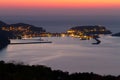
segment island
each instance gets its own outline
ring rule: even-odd
[[[112,36],[120,37],[120,32],[118,33],[112,34]]]
[[[92,26],[78,26],[70,28],[67,32],[69,35],[70,36],[79,38],[83,40],[86,39],[84,40],[88,39],[96,37],[96,38],[100,36],[98,35],[103,35],[112,34],[112,32],[110,30],[106,29],[106,27],[99,25],[96,25]]]

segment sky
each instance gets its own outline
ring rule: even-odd
[[[119,26],[120,24],[120,0],[1,0],[0,3],[0,20],[4,21],[8,23],[16,23],[21,22],[30,23],[37,26],[44,27],[49,31],[64,31],[69,28],[74,26],[81,25],[94,25],[98,24],[101,25],[110,26],[111,29],[115,29],[115,26]],[[116,27],[117,30],[120,28]],[[111,26],[114,25],[114,27]]]

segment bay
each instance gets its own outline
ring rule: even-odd
[[[95,42],[93,39],[89,40],[79,40],[78,38],[64,37],[52,37],[44,38],[42,39],[52,41],[52,43],[46,44],[31,44],[13,45],[8,45],[4,50],[0,51],[0,60],[3,60],[7,62],[13,61],[20,62],[24,62],[24,64],[35,65],[45,65],[52,68],[53,69],[58,69],[72,73],[77,72],[92,72],[103,75],[109,75],[107,74],[115,75],[119,75],[120,73],[120,39],[119,37],[103,36],[99,39],[103,42],[99,45],[92,45],[91,43]]]

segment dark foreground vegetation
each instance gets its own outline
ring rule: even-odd
[[[40,65],[31,65],[33,66],[20,64],[8,63],[3,62],[5,61],[0,61],[0,80],[120,80],[120,76],[114,76],[108,75],[104,76],[106,75],[102,76],[94,73],[77,73],[69,74],[68,72],[64,72],[60,70],[53,70],[49,67],[44,66]]]

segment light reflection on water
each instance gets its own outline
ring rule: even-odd
[[[64,71],[75,72],[94,72],[100,74],[108,74],[119,75],[120,73],[120,51],[119,52],[120,46],[120,38],[111,37],[107,36],[109,37],[104,37],[100,39],[103,42],[99,45],[92,45],[91,43],[95,42],[93,41],[95,40],[81,41],[78,39],[66,37],[64,38],[44,38],[54,42],[50,44],[30,44],[14,45],[10,45],[5,49],[0,52],[0,60],[10,61],[14,61],[23,62],[26,64],[35,64],[46,65],[53,68],[54,69],[59,69]]]

